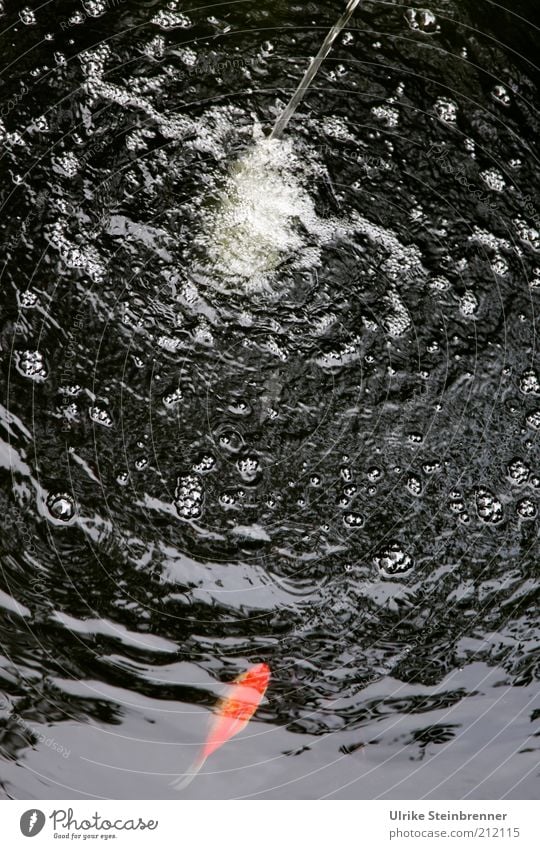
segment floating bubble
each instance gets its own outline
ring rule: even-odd
[[[393,107],[386,104],[371,108],[371,114],[388,128],[394,128],[398,126],[399,122],[399,111]]]
[[[59,521],[66,523],[73,519],[75,512],[75,505],[73,497],[69,493],[63,492],[55,492],[48,495],[46,503],[48,511],[53,518]]]
[[[369,480],[373,482],[380,480],[383,476],[382,470],[377,467],[371,467],[367,470],[366,474]]]
[[[525,422],[527,426],[535,430],[540,430],[540,410],[536,410],[529,413],[526,417]]]
[[[535,503],[530,499],[526,498],[519,501],[516,507],[517,514],[524,519],[534,519],[537,515],[537,507]]]
[[[252,485],[258,482],[262,473],[260,461],[255,455],[250,454],[243,457],[239,458],[236,465],[239,473],[245,483]]]
[[[522,486],[527,482],[530,474],[530,469],[524,461],[518,458],[517,458],[511,462],[508,467],[508,474],[515,485]]]
[[[19,299],[20,306],[27,309],[36,307],[39,303],[37,294],[29,290],[26,290],[20,294]]]
[[[34,11],[29,7],[25,7],[19,11],[19,17],[23,24],[28,25],[32,25],[36,24],[36,17]]]
[[[503,85],[497,84],[493,89],[491,94],[494,100],[504,107],[509,107],[511,103],[511,98],[507,90]]]
[[[97,404],[90,407],[88,411],[91,420],[107,428],[113,428],[113,421],[111,416],[105,407]]]
[[[524,373],[520,378],[519,383],[519,389],[524,394],[540,394],[540,382],[535,372],[531,370]]]
[[[167,408],[171,408],[175,406],[181,402],[183,398],[183,394],[179,387],[166,394],[163,398],[163,403]]]
[[[410,28],[415,31],[419,31],[428,34],[432,34],[440,32],[440,27],[437,22],[436,16],[428,9],[418,9],[410,8],[406,11],[404,16]]]
[[[16,357],[16,367],[20,374],[25,377],[35,381],[40,382],[46,379],[48,375],[48,370],[43,355],[38,351],[25,350],[27,351],[17,352]]]
[[[201,474],[208,473],[212,471],[216,468],[216,459],[210,454],[203,453],[199,457],[195,462],[192,467],[194,471]]]
[[[233,506],[236,504],[236,499],[232,493],[224,493],[220,495],[219,500],[222,505],[226,507]]]
[[[363,526],[365,521],[363,516],[358,513],[350,512],[344,515],[343,521],[345,525],[349,528],[359,528]]]
[[[437,99],[434,105],[434,111],[438,118],[445,123],[452,124],[456,124],[457,120],[458,107],[456,103],[450,99],[441,97]]]
[[[244,445],[244,441],[241,434],[231,428],[232,429],[225,429],[219,432],[217,436],[217,440],[219,447],[232,453],[236,453],[242,449]]]
[[[501,173],[495,169],[489,169],[480,173],[481,177],[490,190],[498,192],[503,192],[506,184]]]
[[[82,387],[78,384],[68,384],[68,385],[60,387],[59,391],[63,394],[71,397],[75,397],[79,395],[82,391]]]
[[[394,541],[383,547],[375,557],[374,562],[379,571],[386,575],[394,577],[405,573],[411,570],[414,566],[414,562],[412,558],[402,547],[398,542]]]
[[[471,290],[467,290],[462,296],[460,300],[459,308],[462,315],[469,317],[474,316],[478,310],[479,304],[477,297]]]
[[[175,493],[175,504],[178,514],[185,519],[197,519],[202,516],[203,506],[203,490],[199,478],[194,475],[188,475],[178,479],[177,486]]]
[[[421,479],[412,474],[408,477],[406,486],[409,491],[412,495],[417,496],[421,495],[422,491],[422,484]]]
[[[191,20],[184,14],[171,11],[166,11],[162,10],[151,18],[151,23],[156,25],[165,30],[170,30],[178,28],[182,28],[186,29],[192,26]]]
[[[479,518],[486,523],[497,523],[503,520],[503,508],[501,503],[492,492],[486,489],[480,488],[475,493],[476,510]]]

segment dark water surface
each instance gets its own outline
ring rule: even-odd
[[[223,683],[263,660],[273,671],[267,698],[245,731],[213,755],[185,795],[194,798],[533,798],[538,794],[540,638],[538,617],[540,370],[536,329],[540,289],[538,131],[537,4],[440,1],[427,14],[399,2],[364,2],[345,31],[279,143],[265,137],[344,3],[232,2],[215,5],[107,0],[22,5],[5,0],[1,18],[2,363],[0,643],[0,793],[7,798],[174,798],[170,778],[190,768]]]

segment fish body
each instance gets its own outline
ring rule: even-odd
[[[209,756],[234,736],[244,729],[257,709],[264,696],[270,680],[270,670],[265,662],[252,667],[247,671],[236,678],[229,687],[229,694],[218,701],[207,740],[198,757],[192,766],[189,772],[170,783],[177,790],[181,790],[188,786],[198,773]]]

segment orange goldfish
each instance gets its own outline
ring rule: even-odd
[[[170,784],[177,790],[181,790],[188,786],[201,769],[208,757],[230,739],[244,729],[257,709],[263,698],[270,680],[270,670],[265,662],[252,667],[246,672],[237,677],[230,685],[230,693],[217,703],[214,718],[204,747],[192,766],[190,772],[178,777]]]

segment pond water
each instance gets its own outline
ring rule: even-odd
[[[441,0],[428,10],[375,0],[360,3],[281,138],[269,139],[270,130],[345,4],[248,0],[203,6],[181,2],[117,0],[35,3],[20,10],[7,0],[1,18],[4,68],[0,84],[2,299],[1,505],[4,518],[0,580],[0,793],[6,798],[178,798],[170,781],[188,769],[207,734],[209,716],[224,686],[253,664],[267,662],[273,675],[265,700],[245,731],[215,753],[183,795],[192,798],[532,798],[538,793],[540,635],[538,622],[540,367],[536,340],[540,287],[538,104],[534,3],[515,0],[510,12],[488,1]]]

